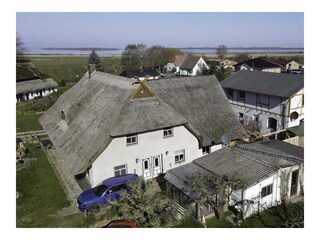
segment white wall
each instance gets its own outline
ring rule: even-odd
[[[269,177],[246,189],[237,191],[232,194],[232,200],[231,205],[238,201],[243,200],[249,200],[253,201],[253,204],[249,204],[244,210],[244,219],[258,212],[258,209],[262,210],[270,207],[275,206],[280,203],[284,192],[290,200],[291,184],[291,177],[292,172],[300,168],[299,173],[299,182],[298,186],[297,195],[291,196],[294,197],[300,194],[301,190],[300,182],[303,184],[303,169],[297,165],[293,165],[295,166],[280,169]],[[261,189],[273,183],[272,190],[272,194],[266,196],[261,199]],[[282,188],[287,189],[283,192]],[[283,177],[284,172],[286,177]]]
[[[33,98],[41,96],[40,91],[39,89],[37,94],[37,91],[32,92],[23,94],[24,101],[25,100],[27,100],[26,94],[27,95],[28,93],[28,100],[30,100],[35,99]],[[51,87],[49,92],[49,89],[44,89],[40,90],[42,91],[42,96],[45,97],[55,92],[57,92],[57,89],[55,88],[54,87],[53,91]],[[17,98],[16,101],[17,102],[18,102]]]
[[[102,154],[94,161],[87,177],[91,185],[94,186],[105,179],[114,176],[114,167],[125,164],[127,165],[127,173],[135,173],[139,175],[143,175],[142,168],[142,159],[158,155],[162,156],[163,168],[163,173],[170,169],[186,164],[203,155],[199,148],[199,144],[197,138],[193,135],[183,126],[178,126],[173,129],[174,133],[172,137],[163,138],[163,130],[156,131],[138,134],[138,143],[136,144],[127,146],[125,137],[114,138],[112,141]],[[185,161],[180,163],[175,163],[175,151],[181,150],[185,149]],[[138,164],[136,161],[138,158]]]
[[[281,73],[281,67],[276,67],[278,68],[270,68],[262,69],[261,71],[265,72],[280,73]]]
[[[299,125],[300,120],[304,118],[304,106],[302,105],[304,93],[304,89],[302,89],[290,98],[290,102],[289,107],[290,105],[289,115],[289,117],[292,112],[297,112],[299,115],[298,119],[294,120],[289,118],[287,120],[287,127],[291,127]]]

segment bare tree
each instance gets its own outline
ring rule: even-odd
[[[216,54],[217,54],[219,59],[224,59],[227,55],[228,50],[226,45],[219,45],[216,50]]]
[[[172,202],[167,198],[157,191],[153,191],[156,187],[157,184],[155,180],[148,180],[145,184],[141,178],[138,180],[129,182],[128,185],[130,190],[122,193],[120,199],[116,201],[109,202],[109,207],[113,208],[113,212],[117,212],[117,217],[120,218],[133,221],[139,225],[145,227],[168,227],[173,226],[176,222],[176,213],[174,208],[172,208]]]
[[[16,55],[20,55],[25,54],[27,50],[25,46],[25,42],[24,44],[22,37],[17,33],[16,34]]]
[[[237,173],[230,177],[225,176],[201,175],[196,175],[191,177],[188,183],[192,191],[196,193],[197,197],[196,203],[199,205],[203,205],[205,203],[209,203],[211,207],[212,207],[216,217],[219,219],[222,213],[226,208],[230,200],[231,194],[236,190],[241,189],[244,183],[244,178],[239,174]]]

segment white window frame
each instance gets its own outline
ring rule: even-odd
[[[185,161],[185,149],[177,151],[175,151],[175,163],[180,163]]]
[[[211,151],[211,150],[210,146],[204,146],[206,147],[202,147],[202,154],[205,155],[209,154]]]
[[[163,130],[163,137],[166,138],[174,136],[173,135],[173,128],[166,128],[164,129]],[[171,135],[170,133],[171,131]]]
[[[127,165],[125,164],[121,165],[119,165],[114,167],[114,174],[115,176],[119,176],[127,174]],[[119,175],[117,175],[117,172],[119,172]],[[124,170],[124,174],[123,172]],[[119,169],[116,169],[117,168]]]
[[[126,144],[127,146],[130,145],[138,144],[138,135],[136,134],[132,135],[130,135],[126,136]],[[135,141],[132,140],[135,138]]]

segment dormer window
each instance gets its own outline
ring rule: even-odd
[[[135,133],[135,135],[130,135],[126,136],[126,144],[129,145],[137,144],[138,142],[138,137]]]
[[[165,138],[174,136],[173,135],[173,128],[165,128],[163,131],[163,137]]]
[[[64,111],[61,111],[61,119],[64,120],[66,119],[66,115],[65,115]]]

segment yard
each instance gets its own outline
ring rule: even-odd
[[[35,144],[25,144],[25,147],[28,147],[30,151],[36,155],[37,159],[34,163],[29,166],[16,171],[16,189],[19,194],[19,196],[16,201],[16,227],[28,228],[29,227],[83,227],[83,213],[79,213],[65,217],[61,216],[59,212],[63,207],[67,207],[71,204],[67,199],[65,194],[48,161],[42,149]]]
[[[79,80],[87,70],[87,67],[89,55],[31,55],[26,57],[37,67],[44,73],[55,80],[58,84],[63,79],[67,82],[74,82]],[[100,56],[105,72],[117,75],[121,74],[120,61],[121,60],[120,56]]]
[[[41,130],[43,129],[38,120],[41,116],[41,114],[33,113],[24,113],[26,114],[17,113],[16,116],[16,132],[18,133],[23,132],[36,131]]]

